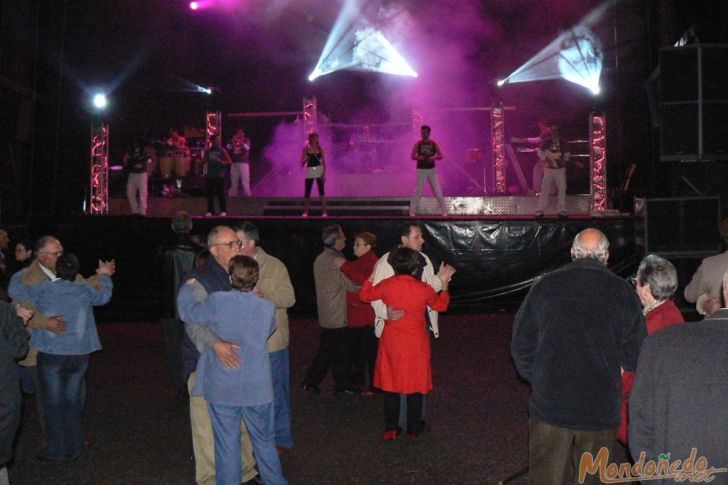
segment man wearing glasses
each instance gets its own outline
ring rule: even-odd
[[[188,387],[190,394],[190,413],[196,473],[196,484],[216,484],[215,466],[214,437],[206,402],[203,396],[192,396],[192,390],[196,376],[195,370],[201,352],[214,351],[222,364],[228,368],[238,368],[241,363],[238,345],[218,338],[208,327],[186,324],[182,347],[182,356],[185,375],[189,374]],[[226,226],[215,226],[208,235],[207,243],[211,256],[204,264],[188,275],[186,279],[194,278],[193,292],[198,301],[204,300],[208,294],[218,291],[228,291],[232,289],[229,277],[228,266],[231,259],[240,253],[241,243],[234,231]],[[252,444],[246,430],[243,426],[241,438],[243,477],[244,483],[258,483],[258,473],[254,467],[255,461],[252,452]]]

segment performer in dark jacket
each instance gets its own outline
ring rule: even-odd
[[[7,303],[0,301],[0,479],[3,479],[2,474],[6,474],[5,466],[12,459],[12,449],[14,438],[20,422],[21,402],[17,361],[26,356],[28,350],[29,333],[23,328],[34,312],[19,307],[15,310]]]
[[[179,318],[176,305],[176,299],[180,286],[185,282],[184,277],[193,271],[194,267],[195,256],[203,248],[191,240],[190,235],[193,225],[190,215],[184,211],[180,211],[173,217],[171,226],[174,233],[174,239],[160,249],[160,256],[163,266],[163,287],[162,309],[160,323],[163,330],[169,370],[174,390],[179,397],[185,397],[187,393],[186,386],[189,374],[184,372],[182,362],[182,341],[184,333],[184,324]]]

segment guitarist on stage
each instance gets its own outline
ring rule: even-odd
[[[544,169],[544,174],[536,212],[536,217],[543,217],[544,211],[548,203],[549,193],[551,186],[555,184],[557,188],[557,208],[559,217],[566,217],[566,189],[567,187],[565,163],[570,159],[570,153],[567,141],[560,138],[558,132],[558,125],[552,123],[550,137],[544,140],[540,146],[538,152],[539,160]]]

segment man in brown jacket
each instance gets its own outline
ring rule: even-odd
[[[276,444],[280,453],[293,447],[291,428],[289,325],[287,310],[295,304],[295,293],[286,267],[282,261],[268,254],[260,246],[260,236],[257,226],[247,221],[235,227],[236,234],[241,244],[240,253],[253,258],[259,263],[259,280],[255,291],[275,304],[276,331],[269,337],[268,344],[274,393]]]
[[[334,380],[336,394],[354,394],[350,387],[349,379],[350,357],[350,336],[347,324],[346,303],[346,291],[358,291],[358,287],[341,272],[335,264],[337,258],[343,257],[342,251],[346,245],[346,238],[341,226],[335,224],[324,227],[322,237],[324,250],[314,261],[314,275],[319,325],[321,326],[320,345],[313,362],[308,370],[302,388],[310,392],[320,393],[319,386],[331,367]]]

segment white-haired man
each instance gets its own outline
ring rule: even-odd
[[[639,300],[630,284],[612,273],[607,267],[609,241],[600,230],[589,228],[579,233],[574,240],[571,250],[572,262],[544,276],[533,285],[515,317],[511,350],[518,373],[530,383],[531,393],[529,404],[529,484],[545,485],[562,483],[565,469],[572,456],[578,457],[587,452],[595,454],[602,448],[612,449],[620,419],[620,395],[621,369],[633,371],[636,365],[640,344],[647,334]],[[595,476],[587,476],[587,482],[597,480]]]

